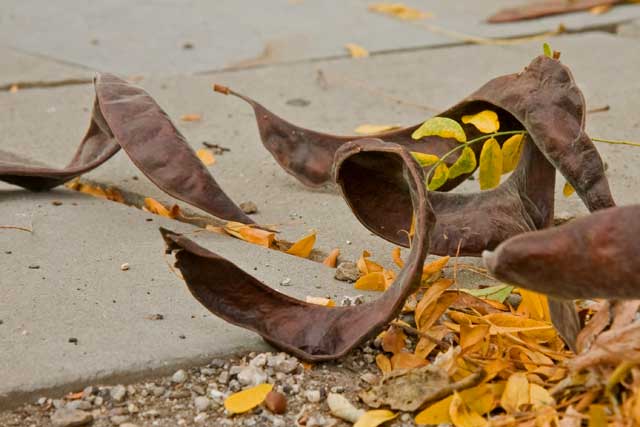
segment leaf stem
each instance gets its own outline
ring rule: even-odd
[[[611,144],[618,145],[618,144],[623,145],[628,145],[633,146],[640,147],[640,143],[621,140],[612,140],[592,137],[591,139],[594,141]]]

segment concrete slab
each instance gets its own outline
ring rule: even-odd
[[[345,43],[358,43],[373,52],[439,46],[461,43],[462,39],[434,32],[422,26],[381,16],[368,11],[369,0],[342,1],[336,0],[320,2],[280,0],[265,2],[258,0],[191,0],[180,2],[168,0],[116,0],[94,4],[79,0],[67,0],[55,2],[5,0],[0,18],[0,39],[5,45],[97,69],[125,73],[173,73],[218,70],[228,66],[262,63],[275,63],[345,56]],[[511,0],[482,0],[470,2],[445,2],[434,0],[407,0],[406,4],[433,14],[433,18],[423,22],[451,31],[482,37],[510,37],[554,30],[562,23],[570,32],[605,26],[640,17],[640,5],[618,6],[602,16],[584,12],[510,24],[489,25],[484,22],[487,17],[501,8],[514,5]]]
[[[252,350],[264,350],[269,348],[257,335],[231,325],[207,312],[193,297],[165,263],[163,245],[157,227],[163,226],[183,232],[194,232],[193,227],[146,213],[137,209],[64,190],[43,194],[33,194],[0,186],[0,225],[26,226],[33,229],[33,233],[8,229],[0,230],[0,349],[0,409],[46,394],[55,394],[81,389],[88,384],[122,382],[170,372],[180,366],[207,363],[214,357]],[[201,230],[193,236],[202,244],[224,255],[259,278],[284,292],[298,297],[330,295],[334,298],[355,294],[351,285],[333,280],[333,270],[319,264]],[[277,285],[286,277],[291,278],[291,286],[284,288]],[[147,315],[163,314],[164,320],[149,320]],[[128,271],[120,270],[123,263],[131,265]],[[62,202],[61,206],[53,206],[52,201]]]
[[[0,91],[9,89],[13,84],[18,85],[19,89],[27,87],[49,87],[59,85],[78,84],[82,82],[90,82],[94,73],[82,67],[74,66],[38,56],[23,53],[1,46],[0,47]]]
[[[411,104],[399,104],[370,90],[383,91],[386,95],[409,103],[429,105],[438,110],[444,110],[494,76],[519,70],[541,51],[537,42],[519,46],[470,46],[418,52],[392,54],[361,60],[345,59],[180,78],[149,78],[140,82],[175,119],[186,113],[202,114],[202,122],[176,123],[196,149],[205,141],[231,148],[210,169],[221,185],[236,202],[251,200],[258,204],[259,211],[255,218],[260,224],[278,224],[284,239],[295,240],[313,228],[319,231],[317,247],[325,251],[340,246],[345,258],[356,259],[363,249],[371,250],[375,257],[389,263],[392,246],[371,234],[360,225],[337,194],[331,190],[310,191],[284,172],[261,145],[250,108],[239,100],[212,93],[209,88],[212,82],[225,84],[254,97],[294,123],[329,132],[348,133],[362,123],[414,124],[435,113]],[[634,76],[638,66],[637,46],[634,41],[604,34],[584,34],[550,39],[552,47],[563,52],[563,61],[571,66],[591,108],[609,105],[611,111],[591,114],[587,121],[589,134],[616,139],[637,139],[640,120],[637,115],[640,84]],[[74,87],[0,95],[0,110],[7,119],[0,141],[3,148],[29,154],[50,164],[64,164],[71,156],[86,127],[92,98],[91,88]],[[640,151],[631,147],[599,144],[598,148],[609,165],[609,175],[614,194],[620,205],[638,202],[634,186],[638,176],[636,165]],[[167,203],[175,202],[142,177],[122,152],[85,178],[121,188],[141,196],[150,196]],[[557,212],[584,213],[583,205],[576,196],[567,199],[560,195],[563,179],[558,179]],[[307,107],[297,107],[286,103],[295,97],[311,101]],[[461,191],[477,191],[477,182],[468,181]],[[323,74],[324,83],[319,84],[318,70]]]

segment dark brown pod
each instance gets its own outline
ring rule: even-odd
[[[423,171],[407,150],[397,145],[371,139],[351,142],[340,148],[336,154],[336,164],[357,162],[362,158],[393,158],[401,166],[397,171],[407,180],[408,194],[414,207],[413,213],[416,219],[416,234],[407,262],[390,288],[378,300],[366,304],[348,307],[326,307],[304,302],[282,294],[262,283],[227,260],[184,237],[167,230],[161,230],[169,251],[175,252],[176,266],[181,271],[189,289],[196,299],[214,314],[234,324],[256,332],[272,345],[308,361],[318,361],[338,358],[363,341],[374,336],[391,320],[398,315],[406,298],[419,287],[423,263],[428,252],[431,230],[435,219],[427,198]]]
[[[482,253],[485,263],[490,272],[499,279],[539,292],[565,299],[588,299],[595,298],[618,299],[640,299],[640,242],[637,237],[640,232],[640,205],[606,209],[550,229],[523,234],[505,241],[492,252]]]
[[[346,142],[374,138],[398,144],[407,148],[411,151],[442,156],[460,144],[455,139],[430,136],[415,140],[410,136],[421,124],[374,135],[362,136],[339,136],[319,132],[297,126],[276,115],[254,100],[223,86],[215,85],[214,91],[235,96],[247,102],[253,107],[258,127],[263,144],[284,170],[309,187],[319,187],[331,181],[331,173],[336,151]],[[488,105],[481,103],[471,103],[463,102],[444,112],[439,116],[448,117],[460,122],[463,115],[475,114]],[[522,128],[508,115],[495,108],[501,123],[501,130],[517,130]],[[457,176],[441,187],[439,191],[448,191],[463,182],[471,173]],[[472,125],[463,125],[469,140],[482,134]],[[453,164],[459,155],[454,153],[444,161],[449,165]],[[471,147],[478,156],[483,145]]]
[[[597,6],[609,6],[624,2],[620,0],[545,0],[543,1],[535,2],[512,8],[507,8],[500,11],[488,18],[488,23],[502,23],[533,19],[547,16],[587,10]]]
[[[584,131],[585,107],[583,95],[577,87],[569,70],[557,60],[540,55],[523,72],[493,79],[459,105],[483,105],[501,112],[500,119],[507,118],[512,128],[528,130],[523,155],[515,171],[496,189],[476,193],[462,194],[431,192],[429,197],[437,219],[430,250],[433,255],[456,255],[459,246],[460,255],[479,256],[483,250],[495,248],[501,242],[515,235],[551,226],[554,210],[555,169],[559,170],[573,187],[591,212],[614,205],[602,161],[595,147]],[[346,200],[360,221],[373,232],[398,245],[409,246],[408,233],[411,222],[411,208],[405,182],[402,178],[400,164],[393,158],[382,157],[377,159],[356,158],[347,165],[338,165],[337,182],[342,188]]]
[[[89,128],[74,157],[66,167],[60,169],[38,166],[28,160],[7,152],[0,151],[0,180],[34,191],[49,190],[99,166],[110,158],[122,147],[135,165],[157,186],[171,196],[197,207],[219,218],[247,223],[254,222],[228,198],[162,109],[144,90],[111,74],[99,74],[94,80],[95,99]]]

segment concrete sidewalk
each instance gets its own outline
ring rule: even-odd
[[[337,4],[274,2],[267,11],[256,2],[189,2],[182,4],[161,0],[137,1],[138,8],[121,1],[91,6],[79,1],[61,1],[54,6],[8,0],[9,13],[0,15],[0,87],[19,82],[35,82],[34,88],[0,92],[0,147],[52,165],[67,164],[87,128],[93,97],[90,81],[93,69],[113,70],[125,76],[146,74],[138,83],[153,95],[196,149],[205,141],[229,148],[209,170],[235,202],[252,201],[258,205],[257,222],[278,225],[283,239],[296,240],[312,229],[318,230],[317,248],[325,252],[340,246],[342,258],[355,260],[365,248],[387,266],[393,246],[372,235],[356,220],[333,188],[311,191],[286,174],[260,144],[252,110],[240,100],[212,93],[210,83],[222,83],[253,97],[295,124],[335,133],[350,133],[359,124],[415,124],[445,109],[496,75],[519,71],[541,52],[541,41],[505,46],[453,46],[435,49],[453,41],[415,25],[368,13],[364,0]],[[277,289],[298,297],[355,295],[353,286],[333,279],[334,271],[317,263],[268,250],[122,205],[66,190],[34,195],[5,185],[0,186],[0,224],[33,228],[33,233],[0,229],[0,378],[0,408],[43,394],[76,390],[89,383],[131,381],[209,360],[215,356],[267,348],[258,336],[211,316],[191,295],[166,264],[158,226],[190,233],[202,244],[229,259]],[[587,130],[592,136],[639,140],[638,38],[591,32],[548,39],[554,49],[562,51],[562,60],[571,67],[591,109],[608,105],[611,110],[588,115]],[[576,30],[602,26],[640,16],[640,5],[615,8],[601,17],[584,13],[495,27],[480,23],[485,16],[510,2],[485,0],[460,6],[434,1],[408,3],[435,14],[432,24],[485,37],[525,35],[555,28],[561,22]],[[150,196],[166,204],[176,203],[143,177],[123,152],[82,179],[122,190],[133,203]],[[618,204],[636,203],[639,151],[630,147],[598,144]],[[269,44],[276,46],[262,68],[219,71],[244,59],[255,57]],[[556,212],[573,215],[586,212],[578,198],[561,197],[562,178],[558,180]],[[346,57],[342,46],[351,41],[381,54],[360,61]],[[189,123],[178,121],[183,114],[202,114],[202,121]],[[477,181],[466,181],[461,191],[477,191]],[[463,281],[470,286],[478,280],[469,275]],[[277,286],[288,277],[292,286]],[[151,320],[153,314],[163,314],[163,320]],[[127,272],[119,268],[124,262],[131,266]]]

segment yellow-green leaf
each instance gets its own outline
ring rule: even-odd
[[[507,139],[503,144],[502,149],[503,158],[502,173],[504,174],[510,172],[515,169],[520,159],[523,149],[524,145],[524,141],[523,134],[516,134]]]
[[[543,51],[544,55],[550,58],[553,58],[552,51],[549,44],[545,42],[543,45]]]
[[[433,173],[430,180],[428,185],[428,189],[433,191],[445,184],[449,177],[449,169],[445,163],[440,163],[436,168]]]
[[[420,127],[413,132],[412,137],[413,139],[417,140],[427,136],[439,136],[445,138],[453,138],[460,142],[466,142],[467,138],[465,133],[462,127],[459,123],[452,119],[444,117],[433,117],[424,122]]]
[[[488,422],[480,415],[469,407],[458,393],[455,391],[449,408],[449,415],[452,422],[456,427],[484,427],[488,426]]]
[[[474,152],[470,147],[465,147],[458,158],[454,163],[449,169],[449,179],[452,179],[464,174],[472,173],[475,169],[477,165],[476,157]]]
[[[499,144],[495,138],[491,138],[485,142],[480,156],[479,177],[480,189],[482,190],[494,188],[499,185],[502,172],[502,165],[503,163],[502,152]]]
[[[345,46],[352,58],[359,58],[368,57],[369,53],[366,49],[359,45],[352,43],[347,43]]]
[[[508,380],[500,402],[503,409],[508,413],[514,413],[518,411],[521,406],[530,403],[529,382],[525,373],[519,372],[511,375]]]
[[[368,135],[382,133],[392,131],[400,128],[400,126],[394,125],[387,125],[367,124],[363,124],[354,129],[355,134]]]
[[[260,384],[256,386],[233,394],[226,398],[224,402],[224,406],[227,411],[234,414],[243,413],[249,411],[262,403],[265,399],[268,393],[272,390],[273,386],[272,384]]]
[[[425,167],[430,166],[436,163],[439,159],[439,157],[435,155],[422,153],[418,152],[411,152],[411,153],[415,160],[419,163],[421,167]]]
[[[575,191],[575,190],[571,185],[569,182],[565,182],[565,183],[563,187],[563,195],[566,197],[570,197]]]
[[[500,125],[497,113],[493,111],[489,110],[484,110],[474,115],[467,115],[463,116],[461,120],[465,124],[473,124],[480,132],[487,133],[496,133],[499,129]]]
[[[376,427],[384,423],[397,417],[398,415],[388,410],[371,410],[364,413],[357,421],[352,427]]]
[[[308,258],[313,249],[316,239],[316,232],[311,233],[293,244],[286,252],[286,253],[304,258]]]

